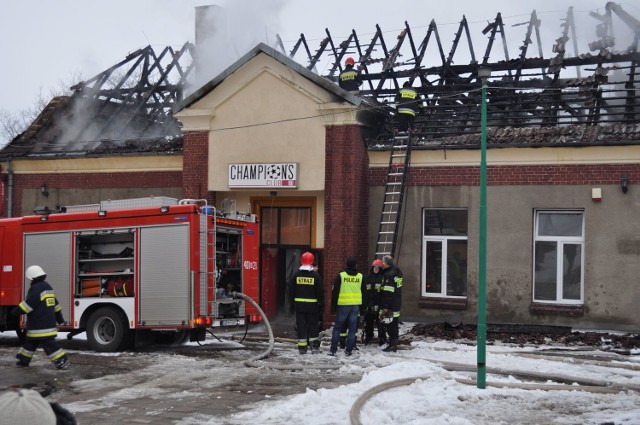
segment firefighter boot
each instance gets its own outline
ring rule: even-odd
[[[302,355],[307,353],[307,347],[305,346],[300,346],[298,347],[299,353],[300,354]]]
[[[19,360],[14,364],[19,367],[28,367],[31,359],[19,353],[15,357]]]
[[[381,351],[385,352],[397,352],[397,340],[395,340],[391,339],[388,346]]]
[[[69,365],[70,363],[67,357],[65,356],[62,357],[54,362],[56,369],[66,369]]]
[[[314,341],[313,341],[311,345],[311,353],[314,354],[319,354],[320,352],[320,341],[318,340]]]

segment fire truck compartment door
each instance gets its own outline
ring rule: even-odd
[[[54,232],[50,233],[27,233],[24,237],[24,254],[23,275],[27,268],[32,265],[40,265],[47,275],[46,281],[50,283],[54,290],[57,299],[63,310],[62,311],[64,318],[67,322],[71,321],[70,306],[70,295],[73,280],[71,274],[71,250],[72,232]],[[26,294],[31,283],[24,277],[24,294]]]
[[[184,224],[142,228],[140,232],[139,269],[139,322],[144,325],[186,325],[193,316],[191,299],[192,295],[192,287],[189,269],[190,248],[189,241],[189,224]]]

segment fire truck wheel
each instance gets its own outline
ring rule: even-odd
[[[96,351],[107,352],[119,351],[128,341],[129,330],[127,326],[126,318],[122,312],[113,308],[107,307],[103,307],[92,313],[88,321],[86,333],[90,347]]]

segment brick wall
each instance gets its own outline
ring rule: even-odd
[[[184,198],[197,199],[207,199],[211,204],[215,203],[213,197],[208,194],[208,159],[209,133],[204,131],[198,131],[196,132],[185,132],[183,138],[183,182],[182,182]]]
[[[55,190],[64,191],[71,191],[75,190],[79,192],[103,189],[132,188],[132,190],[148,188],[171,188],[180,187],[182,183],[182,172],[142,172],[104,173],[86,174],[82,173],[56,174],[52,173],[42,174],[14,174],[14,182],[12,216],[22,216],[22,196],[24,190],[32,189],[38,191],[44,182],[51,193]],[[85,199],[81,203],[96,203],[102,199]],[[7,190],[5,189],[3,205],[6,205]]]
[[[327,294],[327,312],[329,307],[331,285],[336,276],[345,266],[345,261],[348,256],[357,256],[359,270],[366,274],[370,261],[367,257],[368,253],[368,165],[368,157],[363,138],[361,127],[352,125],[350,126],[331,126],[326,129],[325,198],[325,234],[323,260],[323,277]]]
[[[640,164],[596,164],[592,165],[582,165],[498,166],[489,166],[487,170],[487,185],[573,185],[618,184],[622,175],[628,176],[630,184],[640,182]],[[469,185],[479,185],[480,167],[414,167],[409,170],[408,185],[419,186]],[[369,184],[375,186],[385,185],[387,171],[385,167],[369,169]]]

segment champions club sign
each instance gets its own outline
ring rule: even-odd
[[[228,184],[229,188],[270,188],[274,187],[285,188],[297,188],[297,163],[264,163],[262,164],[229,164]]]

